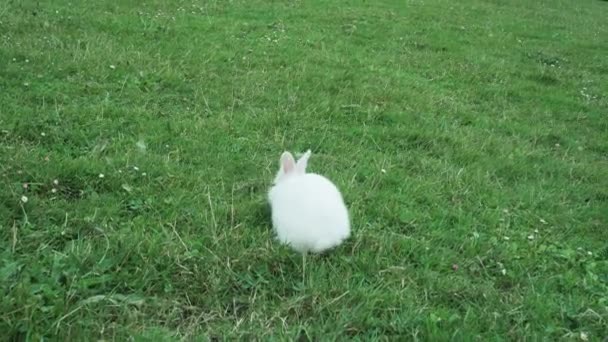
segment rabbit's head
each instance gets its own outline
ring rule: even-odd
[[[306,173],[307,162],[311,155],[311,150],[309,150],[303,154],[297,162],[296,162],[293,156],[290,152],[286,151],[281,155],[280,162],[280,167],[273,184],[277,184],[281,181],[296,175],[302,175]]]

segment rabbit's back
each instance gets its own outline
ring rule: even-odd
[[[320,252],[339,244],[350,235],[349,215],[341,194],[335,185],[325,177],[315,174],[306,174],[301,176],[294,177],[278,184],[272,189],[269,195],[272,208],[272,215],[273,225],[281,242],[289,244],[295,249],[301,252],[307,251]]]

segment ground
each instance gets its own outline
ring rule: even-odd
[[[608,81],[608,2],[596,0],[545,0],[269,1],[247,0],[219,1],[67,1],[6,0],[0,6],[0,330],[7,339],[119,340],[238,339],[300,339],[511,340],[566,339],[600,341],[608,336]],[[352,217],[353,235],[345,244],[325,255],[308,257],[304,274],[301,256],[273,240],[266,195],[284,149],[298,153],[312,149],[309,170],[329,176],[343,192]]]

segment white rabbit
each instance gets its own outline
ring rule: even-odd
[[[291,153],[287,152],[283,153],[280,160],[280,168],[274,181],[274,185],[269,192],[269,200],[271,208],[273,225],[279,241],[290,246],[297,251],[303,253],[309,252],[318,253],[337,246],[350,236],[350,229],[349,214],[340,192],[332,182],[323,176],[312,173],[306,173],[307,162],[311,154],[309,149],[296,163]]]

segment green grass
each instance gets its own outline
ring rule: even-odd
[[[9,0],[0,4],[0,329],[6,340],[79,339],[156,340],[236,338],[319,339],[494,340],[584,339],[600,341],[608,336],[608,43],[607,2],[588,0],[341,1],[66,1]],[[327,255],[309,258],[303,278],[300,256],[274,241],[265,197],[283,150],[299,151],[313,149],[309,169],[329,176],[341,187],[352,214],[353,235],[345,244]]]

